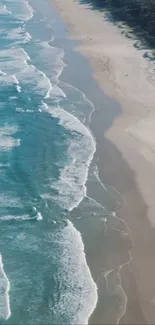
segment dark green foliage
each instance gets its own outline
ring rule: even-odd
[[[148,44],[153,47],[155,46],[155,0],[81,0],[81,2],[86,3],[90,3],[94,9],[103,10],[109,10],[109,11],[112,15],[113,19],[117,21],[119,20],[129,23],[127,24],[133,28],[135,32],[144,37]]]

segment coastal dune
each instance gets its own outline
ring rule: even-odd
[[[133,245],[131,253],[132,259],[130,266],[126,265],[121,271],[122,281],[128,300],[127,310],[124,316],[120,322],[128,324],[135,323],[155,323],[155,283],[154,279],[155,269],[155,255],[154,251],[155,243],[155,201],[154,197],[155,187],[155,91],[154,64],[145,57],[149,55],[149,49],[141,49],[137,50],[135,46],[135,40],[125,37],[114,23],[107,20],[103,12],[92,10],[89,4],[82,4],[78,1],[68,0],[64,1],[58,0],[52,0],[52,4],[56,6],[62,18],[67,25],[70,32],[70,37],[80,42],[75,50],[87,57],[93,69],[93,75],[103,92],[117,101],[121,107],[121,113],[115,120],[112,126],[103,134],[110,142],[116,146],[125,161],[133,172],[135,183],[144,204],[141,205],[136,197],[136,191],[130,180],[130,176],[126,175],[124,171],[116,167],[117,174],[115,178],[109,173],[115,166],[115,156],[112,166],[106,178],[106,181],[115,186],[126,198],[126,204],[123,209],[119,212],[119,217],[125,220],[130,228]],[[100,177],[103,182],[101,166],[102,162],[100,157],[99,170]],[[141,313],[140,317],[137,313]]]

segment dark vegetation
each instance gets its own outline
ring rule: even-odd
[[[112,18],[116,21],[122,21],[126,23],[131,27],[133,32],[143,39],[148,45],[154,48],[155,46],[155,0],[79,0],[83,3],[89,3],[93,9],[104,10],[110,13]]]

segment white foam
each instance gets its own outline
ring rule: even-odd
[[[18,19],[19,20],[23,21],[27,21],[31,19],[33,16],[33,9],[28,2],[29,1],[23,0],[19,0],[21,1],[15,0],[5,0],[5,1],[7,4],[7,9],[11,12],[13,17]]]
[[[25,112],[28,113],[33,113],[34,111],[35,110],[26,109]]]
[[[9,14],[10,16],[11,13],[7,8],[5,5],[0,5],[0,15],[8,15]]]
[[[0,68],[3,74],[14,75],[14,77],[18,79],[18,82],[16,82],[17,86],[17,92],[21,92],[22,88],[20,87],[23,85],[27,86],[27,85],[34,89],[34,93],[42,95],[42,96],[47,99],[49,98],[52,91],[52,85],[49,78],[47,77],[45,73],[39,70],[33,65],[28,65],[27,61],[30,61],[30,58],[26,52],[21,48],[13,48],[1,51],[0,52]],[[55,87],[53,91],[58,92],[56,93],[64,97],[65,95],[62,90],[58,87]],[[4,79],[9,78],[8,76]],[[19,84],[20,81],[20,86]]]
[[[10,283],[5,273],[1,254],[0,255],[0,318],[2,318],[6,320],[11,316],[10,303],[9,293],[10,289]]]
[[[15,100],[19,98],[16,96],[10,96],[9,98],[13,100]]]
[[[47,77],[43,72],[38,70],[34,65],[28,65],[23,69],[21,69],[17,76],[20,82],[24,85],[28,85],[32,87],[33,87],[35,93],[38,94],[39,94],[46,98],[49,98],[49,96],[52,86],[49,79]]]
[[[13,220],[18,221],[27,220],[31,220],[32,218],[28,215],[17,216],[11,215],[7,215],[0,217],[0,221],[9,221]]]
[[[21,86],[17,85],[17,90],[20,94],[21,90]]]
[[[43,220],[42,214],[39,212],[38,211],[35,217],[33,217],[29,215],[5,215],[0,217],[0,221],[13,221],[11,220],[18,221],[24,221],[35,220],[39,221]]]
[[[14,79],[14,83],[16,83],[18,92],[21,92],[21,85],[19,85],[19,81],[22,85],[32,85],[30,86],[34,88],[35,93],[41,94],[42,95],[47,98],[49,98],[49,95],[52,88],[50,81],[47,77],[43,72],[36,69],[34,65],[28,65],[26,61],[30,61],[30,58],[26,52],[21,48],[17,49],[13,48],[12,49],[4,50],[5,51],[0,51],[0,66],[2,77],[0,74],[0,79],[1,81],[10,82]],[[5,75],[8,74],[7,76]]]
[[[11,165],[9,164],[4,164],[0,163],[0,168],[3,167],[9,167]]]
[[[13,147],[21,145],[20,144],[20,139],[17,139],[13,138],[13,136],[18,130],[17,126],[10,126],[6,123],[3,127],[0,127],[0,151],[10,151]]]
[[[70,140],[68,150],[68,155],[70,160],[66,166],[61,170],[59,180],[55,182],[52,182],[51,187],[58,191],[58,196],[52,199],[58,200],[59,204],[64,208],[70,211],[76,207],[82,200],[86,194],[86,188],[85,184],[88,176],[88,172],[89,166],[93,158],[96,148],[96,144],[91,132],[87,129],[85,125],[80,122],[76,117],[67,112],[63,109],[59,107],[48,108],[48,112],[50,112],[54,117],[59,118],[59,123],[69,130],[73,132],[74,137]]]
[[[16,88],[18,92],[21,92],[21,85],[20,87],[19,82],[16,77],[16,76],[7,74],[2,72],[3,71],[0,71],[1,75],[0,73],[0,85],[2,86],[14,84],[16,85]]]
[[[15,84],[17,88],[19,87],[20,89],[19,82],[16,77],[17,76],[11,75],[7,75],[5,72],[4,74],[1,70],[0,77],[0,82],[1,86],[4,85]]]
[[[0,207],[6,208],[11,207],[16,207],[21,208],[22,206],[22,202],[21,204],[20,198],[15,197],[12,195],[10,194],[12,193],[2,193],[4,194],[0,194]],[[1,220],[1,215],[0,218]]]
[[[66,66],[62,59],[63,59],[64,55],[64,50],[60,48],[54,47],[53,47],[48,43],[52,41],[51,40],[48,42],[43,42],[41,43],[42,47],[38,54],[38,58],[41,59],[45,67],[46,67],[47,73],[47,75],[49,70],[49,78],[53,79],[52,80],[52,84],[58,82],[58,79],[61,74],[64,67]],[[52,74],[51,76],[51,72],[52,70]]]
[[[51,92],[50,90],[50,96],[51,94],[53,98],[55,96],[61,98],[59,97],[66,98],[66,95],[61,88],[56,85],[55,84],[52,88]]]
[[[85,119],[87,115],[88,122],[90,125],[91,120],[91,116],[92,114],[95,110],[95,108],[93,104],[85,95],[85,94],[74,86],[71,85],[65,82],[60,81],[60,87],[62,87],[67,95],[67,99],[69,96],[69,100],[71,98],[72,107],[75,108],[76,108],[77,104],[79,108],[74,110],[74,115],[81,120],[80,118],[81,112],[82,114],[82,122],[83,120],[83,108],[84,106],[85,115]],[[68,110],[68,105],[66,110],[70,112],[70,110]],[[72,110],[71,114],[73,112]],[[81,110],[82,107],[82,112]]]
[[[36,220],[39,221],[43,220],[42,214],[39,212],[37,212]]]
[[[1,70],[0,71],[0,75],[4,75],[3,76],[7,74],[5,73]]]
[[[19,82],[17,78],[15,77],[17,76],[12,75],[12,77],[14,81],[15,84],[19,84]]]
[[[90,270],[87,264],[82,238],[80,232],[76,230],[72,223],[69,221],[67,221],[67,225],[59,234],[57,240],[61,248],[60,263],[60,270],[58,274],[60,283],[60,289],[61,291],[60,298],[56,306],[54,306],[55,312],[62,316],[62,320],[64,313],[66,316],[67,310],[69,315],[69,324],[88,324],[88,320],[90,316],[94,310],[96,306],[98,298],[97,291],[97,287],[95,283],[92,278]]]
[[[1,132],[3,129],[3,134],[6,135],[11,134],[15,134],[18,130],[19,132],[19,128],[15,125],[10,126],[8,123],[5,123],[3,127],[0,128]]]
[[[19,139],[16,140],[16,145],[14,146],[20,146],[21,140]]]
[[[25,110],[21,108],[18,107],[15,109],[17,113],[21,113],[26,111]]]
[[[6,38],[10,40],[11,40],[17,44],[18,43],[28,43],[31,39],[31,35],[22,28],[20,27],[16,28],[14,28],[10,31],[7,33],[7,37]]]
[[[4,74],[16,75],[19,72],[27,67],[27,61],[31,59],[30,58],[26,52],[21,48],[15,49],[16,48],[13,48],[9,49],[0,51],[0,69],[3,73]]]
[[[34,205],[33,209],[36,213],[35,219],[38,221],[44,220],[43,219],[42,214],[38,211],[37,210],[37,209]]]
[[[0,52],[0,58],[1,58],[5,59],[3,58],[9,59],[9,60],[13,58],[16,59],[20,60],[21,58],[24,62],[24,60],[30,60],[30,58],[26,52],[23,48],[10,48],[12,49],[2,50]]]
[[[13,75],[13,77],[12,75],[15,85],[16,83],[16,88],[19,93],[21,92],[21,85],[20,87],[19,82],[17,78],[15,78],[17,77]]]
[[[12,75],[2,74],[0,76],[0,83],[1,85],[10,84],[14,84],[12,83],[17,84],[15,81],[13,76]]]
[[[34,111],[35,110],[25,109],[25,110],[19,107],[18,107],[14,110],[18,113],[33,113]]]
[[[44,111],[48,111],[48,106],[43,100],[42,103],[40,107],[42,112],[42,109]]]

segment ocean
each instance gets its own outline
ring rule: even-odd
[[[54,46],[56,39],[61,37],[62,27],[54,11],[47,0],[29,0],[0,0],[0,17],[1,23],[0,40],[0,173],[1,177],[0,198],[0,324],[87,324],[98,302],[98,286],[97,279],[92,274],[84,244],[91,236],[90,249],[96,241],[98,230],[103,229],[103,239],[108,217],[114,218],[122,203],[122,198],[116,190],[103,185],[99,178],[95,157],[96,141],[89,127],[91,116],[95,109],[93,103],[79,90],[67,81],[61,81],[61,74],[64,69],[69,69],[69,63],[66,68],[64,49]],[[117,320],[124,313],[126,302],[126,297],[121,285],[117,264],[117,282],[112,279],[113,287],[117,286],[120,290],[105,291],[104,295],[109,306],[109,311],[118,301]],[[113,270],[113,265],[105,260],[102,272],[105,289],[107,285],[107,277]],[[86,191],[89,185],[90,191],[89,198]],[[95,197],[92,196],[95,189]]]

